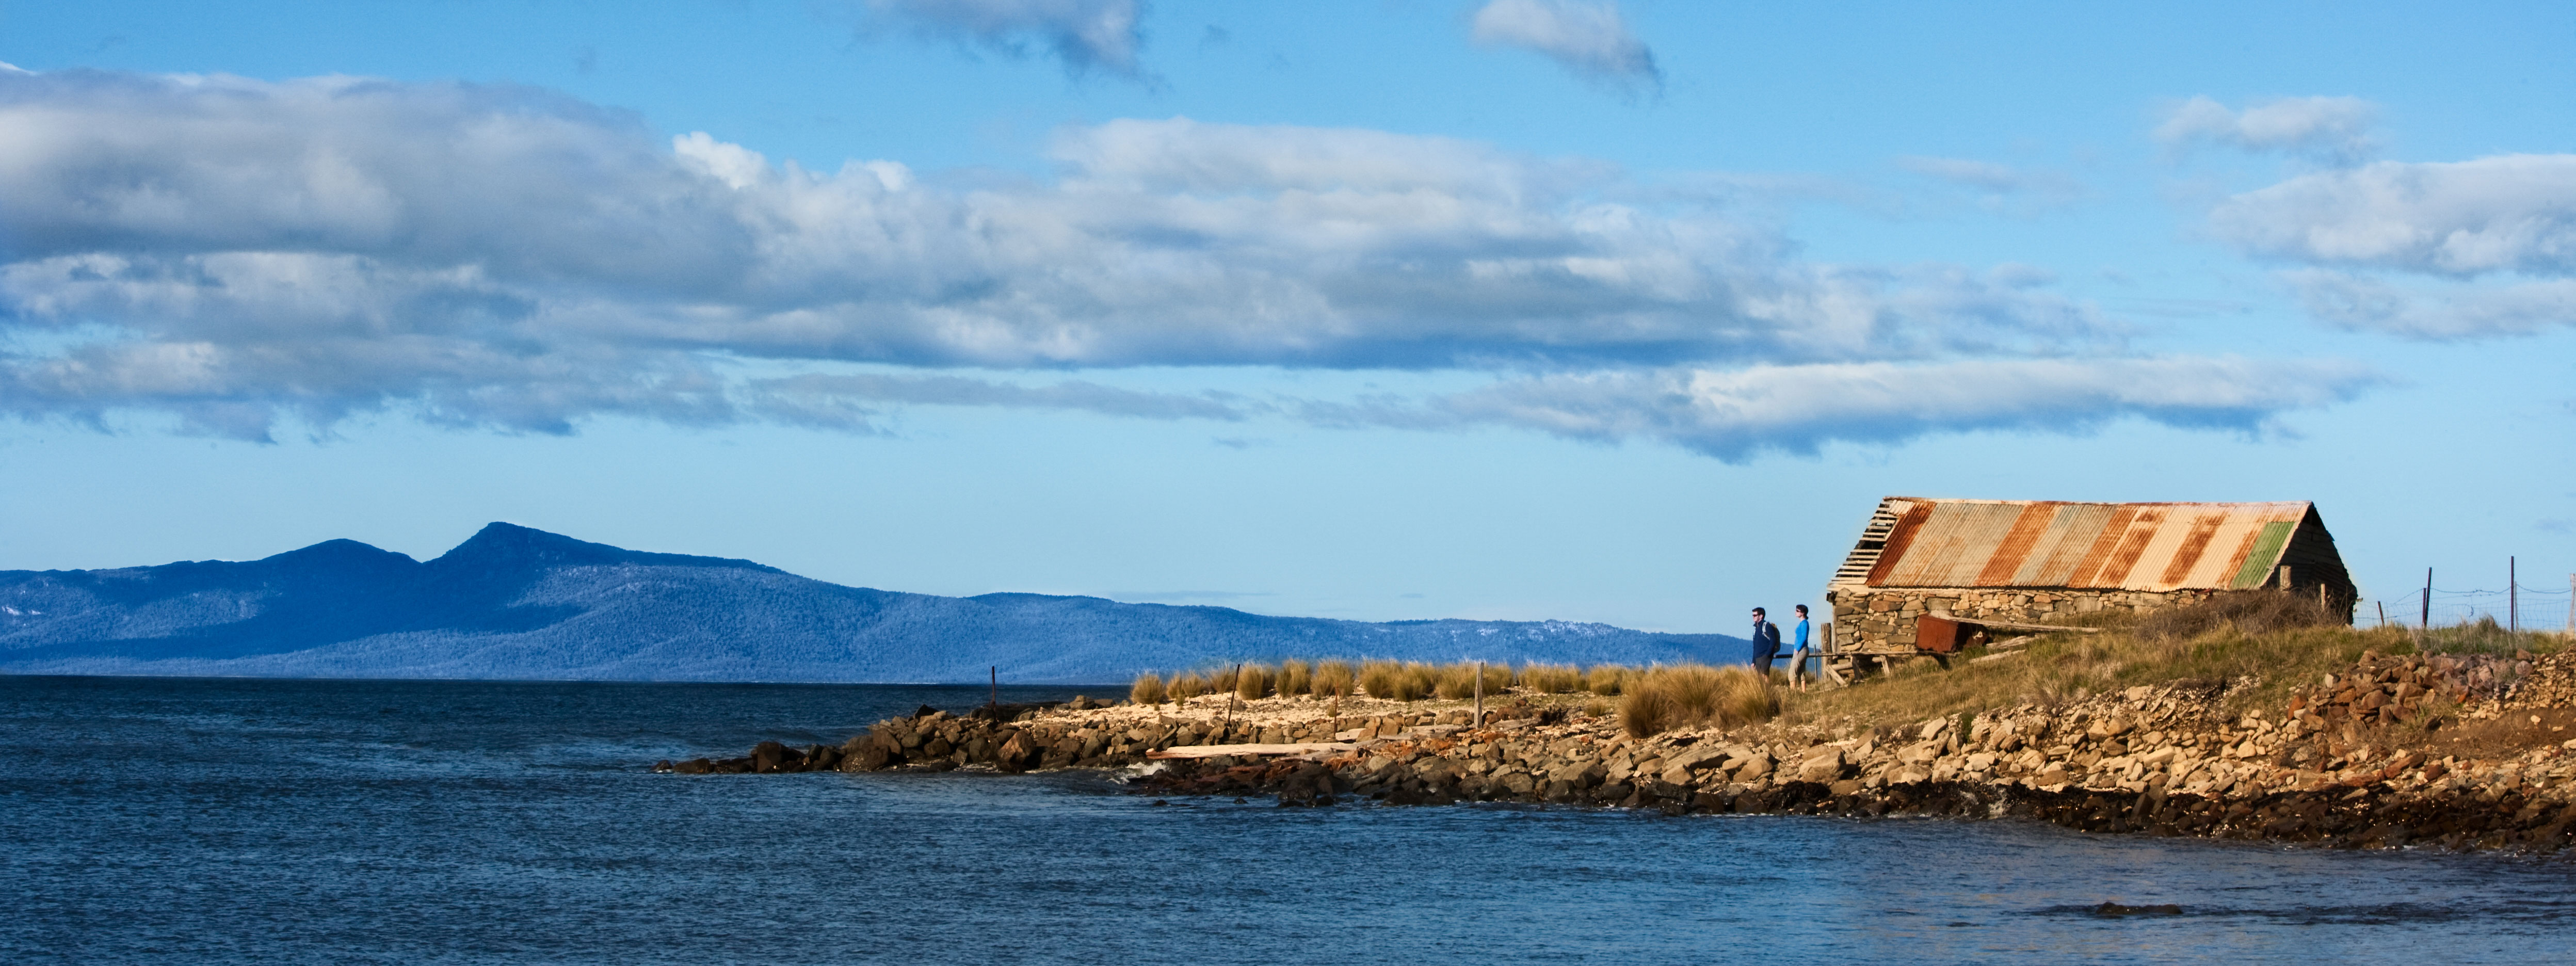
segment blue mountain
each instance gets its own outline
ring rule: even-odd
[[[92,571],[0,571],[0,673],[400,678],[868,682],[981,682],[995,665],[1007,682],[1107,684],[1143,671],[1191,668],[1226,660],[1327,657],[1574,663],[1741,660],[1750,647],[1741,637],[1651,633],[1587,623],[1438,620],[1377,623],[1258,615],[1221,607],[1121,603],[1100,598],[1007,593],[958,598],[840,586],[742,560],[633,551],[497,522],[427,563],[354,541],[333,540],[252,562],[207,561]]]

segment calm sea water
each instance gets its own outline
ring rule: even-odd
[[[1282,809],[1217,799],[1156,808],[1099,774],[686,776],[648,774],[654,759],[738,754],[757,740],[832,741],[921,702],[961,709],[984,699],[980,688],[30,678],[0,678],[0,962],[23,963],[1289,963],[1606,962],[1610,963],[2543,962],[2576,961],[2576,862],[2421,853],[2343,853],[2074,833],[2028,823],[1664,816],[1536,807]],[[2104,901],[2181,904],[2181,917],[2099,918],[2088,907]],[[1068,697],[1071,690],[1014,688],[1004,699]]]

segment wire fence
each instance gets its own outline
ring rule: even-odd
[[[2565,587],[2546,589],[2520,585],[2504,590],[2456,590],[2430,589],[2429,609],[2424,589],[2397,599],[2368,602],[2356,617],[2358,623],[2379,623],[2403,627],[2468,625],[2490,618],[2499,626],[2527,631],[2567,631],[2576,626],[2576,593]]]

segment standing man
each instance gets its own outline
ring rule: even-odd
[[[1752,610],[1753,624],[1752,644],[1754,669],[1767,681],[1781,645],[1781,635],[1776,625],[1767,621],[1765,609],[1757,607]]]
[[[1811,654],[1809,637],[1810,633],[1809,614],[1807,605],[1796,605],[1797,620],[1793,634],[1794,651],[1791,672],[1792,684],[1804,691],[1807,678],[1807,665]]]

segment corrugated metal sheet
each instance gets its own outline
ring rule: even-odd
[[[2122,504],[1893,498],[1884,501],[1836,580],[1876,587],[2051,587],[2153,591],[2185,589],[2244,589],[2263,585],[2310,508],[2307,502]]]

